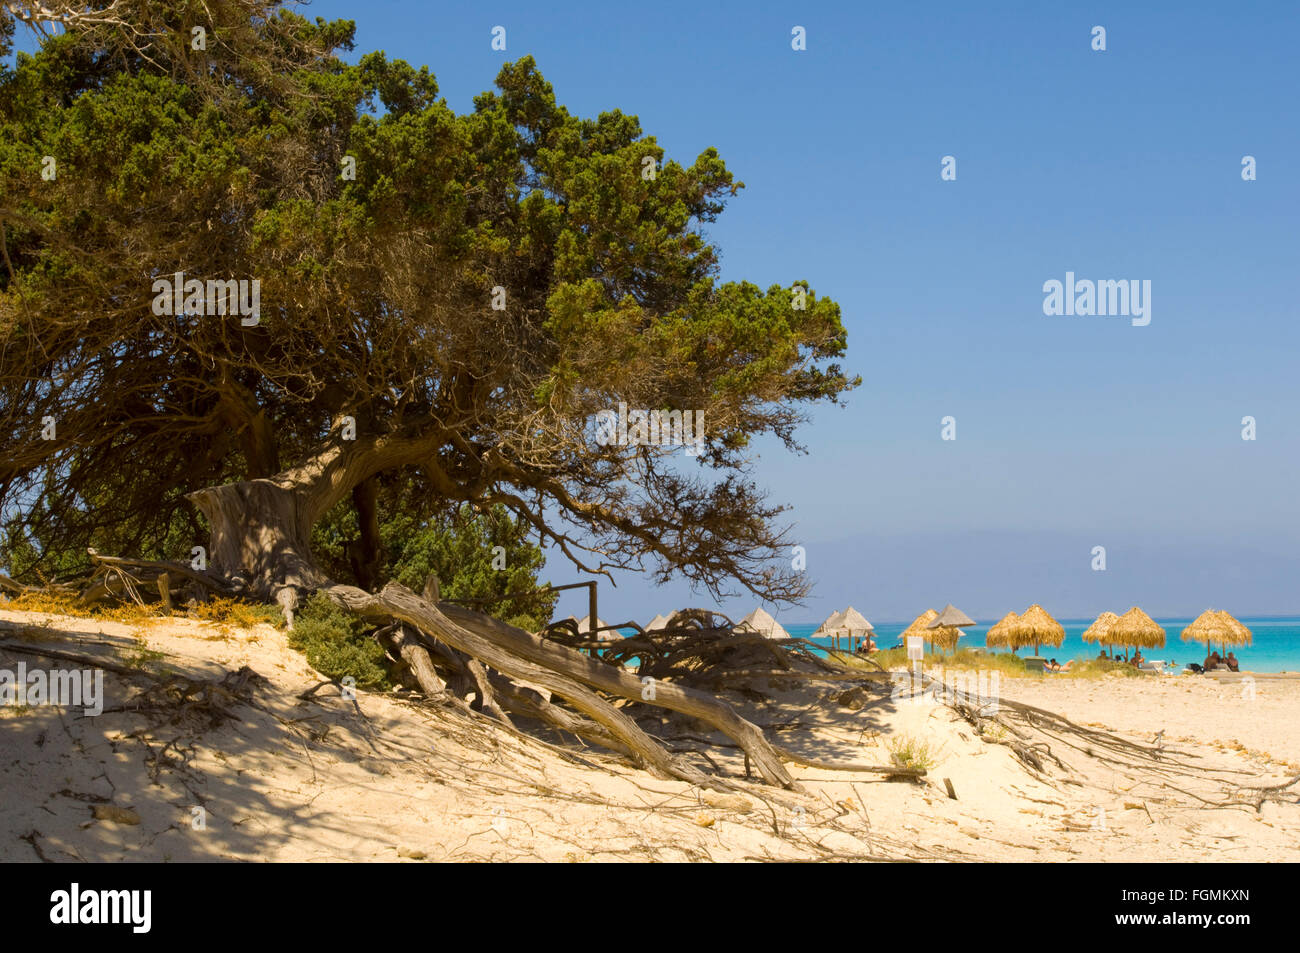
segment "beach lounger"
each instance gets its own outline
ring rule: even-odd
[[[1025,657],[1025,667],[1027,672],[1045,672],[1046,659],[1042,657],[1031,657]]]

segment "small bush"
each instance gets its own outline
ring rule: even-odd
[[[1074,661],[1068,673],[1060,673],[1068,676],[1094,679],[1104,677],[1116,673],[1125,677],[1145,677],[1146,673],[1127,663],[1105,659],[1094,659]]]
[[[304,653],[312,667],[328,678],[339,679],[350,676],[356,680],[357,687],[374,690],[382,690],[393,687],[385,653],[375,640],[366,635],[366,625],[337,606],[320,592],[310,597],[295,618],[295,626],[288,639],[290,646]]]
[[[887,744],[887,748],[895,764],[901,768],[929,771],[938,764],[938,751],[927,742],[920,741],[905,735],[890,740]]]

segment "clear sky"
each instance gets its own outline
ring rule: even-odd
[[[815,621],[851,601],[872,620],[899,620],[951,600],[980,619],[1040,601],[1056,615],[1074,617],[1141,604],[1154,614],[1193,615],[1210,605],[1242,615],[1300,611],[1300,399],[1297,377],[1300,254],[1300,2],[830,3],[487,3],[317,0],[304,13],[358,21],[358,52],[376,49],[432,69],[450,105],[464,111],[506,60],[532,53],[562,103],[581,116],[615,108],[636,115],[673,157],[687,163],[713,145],[746,187],[708,233],[723,249],[723,277],[767,284],[805,279],[843,305],[851,368],[865,378],[845,409],[821,408],[804,434],[807,457],[764,446],[760,478],[791,511],[817,590],[807,606],[780,611],[783,621]],[[1134,328],[1127,318],[1044,316],[1044,281],[1077,277],[1151,281],[1151,324]],[[602,596],[602,615],[613,622],[707,599],[626,579]],[[558,583],[576,578],[556,556],[548,573]],[[507,52],[490,49],[493,26],[507,28]],[[1107,571],[1092,571],[1092,546],[1107,547]],[[956,157],[957,180],[941,181],[940,161]],[[941,440],[940,419],[955,417],[957,440]],[[806,27],[807,50],[791,50],[791,29]],[[1242,181],[1244,155],[1256,157],[1257,181]],[[1257,440],[1242,440],[1244,416],[1257,419]],[[1091,49],[1095,25],[1106,27],[1106,51]]]

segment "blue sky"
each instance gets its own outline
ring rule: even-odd
[[[1055,615],[1077,617],[1139,604],[1156,614],[1193,615],[1210,605],[1242,614],[1300,611],[1296,544],[1300,536],[1300,384],[1297,379],[1300,176],[1300,3],[835,3],[482,4],[317,0],[304,13],[357,20],[358,53],[375,48],[433,70],[450,105],[464,111],[505,62],[531,53],[565,105],[581,116],[616,108],[636,115],[673,157],[685,162],[714,145],[746,187],[708,233],[723,249],[723,277],[766,284],[804,279],[843,305],[851,368],[865,378],[845,409],[821,408],[803,434],[807,457],[763,446],[760,478],[791,511],[817,589],[808,606],[781,611],[783,621],[814,621],[850,601],[874,621],[906,618],[950,600],[982,619],[1041,600]],[[1045,317],[1042,283],[1072,270],[1078,277],[1151,280],[1152,322],[1140,328],[1119,317]],[[602,615],[617,621],[708,599],[621,576],[618,590],[602,592]],[[1090,569],[1092,545],[1107,546],[1107,572]],[[940,181],[942,156],[957,157],[957,181]],[[507,27],[507,52],[490,49],[492,26]],[[1256,156],[1258,181],[1241,180],[1242,156]],[[576,578],[556,556],[548,574],[558,583]],[[1258,440],[1241,440],[1241,417],[1257,418]],[[1107,28],[1107,51],[1090,49],[1093,25]],[[940,440],[940,419],[956,417],[957,440]],[[792,26],[807,28],[807,50],[790,49]]]
[[[805,434],[807,457],[763,447],[761,479],[789,504],[816,586],[814,600],[781,616],[809,622],[850,601],[878,620],[907,618],[950,600],[985,618],[1041,600],[1058,615],[1086,615],[1139,603],[1156,613],[1194,614],[1211,604],[1242,613],[1300,610],[1295,543],[1300,536],[1297,287],[1300,133],[1295,94],[1300,87],[1300,7],[1293,3],[821,4],[494,5],[467,10],[439,4],[315,2],[312,12],[357,18],[359,44],[432,67],[450,104],[465,109],[502,61],[531,53],[570,110],[588,116],[613,107],[636,114],[674,157],[687,161],[712,144],[747,187],[709,232],[723,249],[724,277],[767,283],[805,278],[843,305],[851,367],[865,378],[845,409],[820,409]],[[1080,277],[1150,279],[1153,321],[1140,329],[1121,318],[1044,316],[1042,283],[1072,270]],[[706,599],[675,585],[660,593],[629,577],[602,596],[602,614],[613,620]],[[941,156],[957,157],[957,181],[940,181]],[[490,50],[492,26],[507,27],[507,53]],[[1091,546],[1107,546],[1107,571],[1091,570]],[[807,27],[807,51],[790,50],[792,26]],[[1258,180],[1241,180],[1242,156],[1256,156]],[[940,440],[940,418],[956,417],[957,440]],[[1257,418],[1258,440],[1241,440],[1241,417]],[[1107,28],[1107,51],[1091,50],[1092,26]],[[567,569],[553,559],[555,580],[569,581]]]

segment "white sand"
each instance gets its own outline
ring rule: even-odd
[[[1300,860],[1300,804],[1206,808],[1193,795],[1215,802],[1232,796],[1222,780],[1188,781],[1111,765],[1048,739],[1072,770],[1035,775],[1003,745],[988,743],[948,708],[880,700],[856,712],[829,700],[839,689],[812,685],[782,693],[771,706],[731,700],[788,748],[827,760],[887,764],[889,744],[907,735],[938,750],[938,764],[922,783],[888,781],[878,775],[791,768],[807,792],[799,795],[748,782],[742,795],[722,795],[650,776],[594,749],[583,755],[597,766],[577,764],[536,740],[518,738],[456,710],[418,707],[393,696],[361,693],[356,708],[327,687],[311,702],[295,697],[320,679],[271,627],[225,635],[208,624],[170,619],[142,630],[149,649],[166,654],[157,664],[192,678],[218,679],[246,664],[267,680],[255,689],[256,708],[223,700],[239,717],[210,728],[201,709],[169,724],[146,711],[107,712],[96,719],[52,707],[0,708],[0,861],[225,860],[591,860],[882,857],[1031,860]],[[1004,680],[1002,694],[1147,741],[1162,727],[1173,757],[1191,757],[1242,785],[1274,784],[1296,774],[1280,762],[1300,762],[1300,746],[1290,728],[1300,715],[1300,685],[1259,682],[1253,702],[1240,700],[1240,687],[1168,679],[1046,680]],[[119,624],[1,612],[0,640],[121,659],[140,648],[134,631]],[[148,681],[106,677],[109,708],[133,699]],[[0,668],[61,665],[0,647]],[[743,771],[734,750],[706,748],[722,770],[736,777]],[[704,735],[702,727],[671,723],[667,736]],[[203,830],[191,822],[199,805],[206,812]],[[952,781],[958,800],[947,797],[944,779]]]

